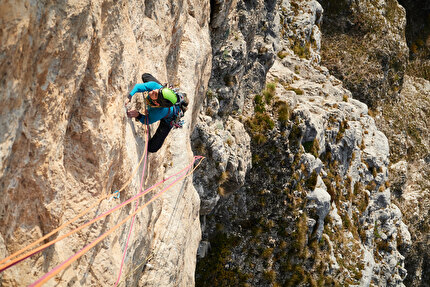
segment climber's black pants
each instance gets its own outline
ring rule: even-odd
[[[154,153],[158,151],[161,147],[164,142],[165,139],[169,133],[171,129],[171,126],[163,120],[161,120],[159,125],[154,135],[153,135],[149,141],[148,146],[148,152]],[[143,83],[151,81],[156,82],[162,85],[155,77],[148,73],[143,73],[142,78]]]
[[[142,73],[142,81],[143,83],[153,81],[153,82],[157,82],[158,84],[162,85],[155,77],[148,73],[144,73],[143,75]]]
[[[169,133],[172,128],[171,128],[170,124],[167,123],[163,120],[161,120],[159,125],[155,133],[151,138],[149,141],[148,148],[148,152],[154,153],[158,151],[161,147],[165,139]]]

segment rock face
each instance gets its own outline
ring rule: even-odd
[[[424,285],[428,277],[428,231],[428,141],[428,81],[407,75],[408,49],[404,35],[407,11],[394,0],[378,1],[342,1],[288,0],[140,1],[122,2],[101,0],[60,3],[23,1],[1,3],[0,106],[0,258],[6,257],[74,217],[101,197],[119,189],[131,180],[118,200],[104,200],[89,214],[51,238],[56,238],[136,194],[141,184],[146,188],[175,174],[191,162],[195,153],[206,158],[192,176],[172,188],[136,216],[120,284],[128,286],[387,286]],[[190,103],[183,130],[173,130],[159,152],[149,155],[145,178],[141,179],[143,164],[134,172],[144,152],[146,130],[139,122],[125,118],[123,100],[144,72],[150,72],[162,82],[170,82],[188,94]],[[135,209],[130,205],[0,274],[1,286],[21,286],[30,284],[117,224]],[[126,224],[49,282],[48,286],[106,286],[115,284],[131,224]],[[146,202],[161,191],[160,187],[142,198]],[[141,99],[137,94],[132,105],[139,107]]]
[[[429,204],[428,200],[429,188],[428,180],[430,176],[427,159],[430,153],[429,122],[429,89],[428,82],[430,78],[429,59],[430,52],[429,33],[429,24],[426,20],[429,13],[429,5],[427,1],[416,1],[400,0],[401,7],[394,1],[381,1],[377,2],[363,1],[359,3],[344,1],[322,1],[321,2],[325,10],[322,28],[323,32],[323,62],[333,74],[339,77],[352,92],[354,97],[369,103],[378,128],[388,137],[390,149],[390,180],[395,201],[405,216],[404,221],[410,228],[413,244],[409,251],[402,251],[406,256],[406,266],[408,273],[405,282],[407,286],[428,286],[430,279],[429,269],[425,265],[429,258],[428,239],[428,223]],[[396,84],[389,78],[393,76],[398,80]],[[384,92],[388,88],[393,92]],[[370,22],[365,20],[372,18]]]
[[[398,98],[402,85],[408,59],[408,50],[405,37],[406,14],[404,9],[396,0],[378,1],[359,1],[359,2],[343,0],[337,1],[319,0],[324,9],[322,52],[322,62],[335,76],[339,78],[352,93],[354,98],[361,100],[373,108],[377,107],[380,102],[394,98]]]
[[[199,192],[208,204],[202,213],[203,235],[197,268],[196,281],[199,286],[219,286],[248,284],[254,286],[296,286],[349,284],[363,286],[402,286],[407,273],[404,267],[404,257],[398,249],[410,246],[411,238],[398,207],[391,202],[391,191],[388,179],[389,147],[387,137],[379,131],[365,104],[353,99],[351,93],[319,63],[321,42],[320,24],[324,14],[320,4],[315,1],[280,1],[264,5],[262,1],[254,1],[252,5],[241,1],[219,1],[224,21],[211,22],[212,39],[218,39],[213,46],[229,48],[221,57],[214,54],[213,65],[214,72],[209,82],[209,92],[193,136],[193,150],[203,151],[216,167],[207,166],[207,174],[218,182],[203,181],[201,176],[194,178],[195,185],[204,187]],[[216,126],[225,134],[232,119],[237,119],[250,135],[252,166],[248,165],[244,185],[230,190],[223,188],[223,183],[244,173],[242,167],[235,174],[225,174],[214,147],[221,137],[202,133],[209,126]],[[383,97],[393,84],[386,78],[381,78],[381,88],[378,97]],[[253,34],[240,28],[241,18],[247,18],[251,27],[259,27]],[[256,55],[252,65],[238,66],[245,55]],[[407,51],[404,39],[392,34],[403,41],[400,46],[403,62]],[[404,29],[402,9],[398,6],[400,12],[397,30]],[[218,149],[227,157],[232,154],[228,149]],[[260,18],[275,20],[270,25]],[[387,43],[394,43],[393,38],[387,35]],[[391,54],[390,45],[384,48]],[[239,143],[244,140],[241,132]],[[381,75],[387,73],[381,68]],[[261,78],[266,79],[264,87]]]
[[[228,119],[226,126],[220,121],[212,121],[210,117],[206,117],[207,122],[203,121],[197,125],[192,136],[193,145],[197,147],[197,152],[204,154],[210,154],[211,160],[204,164],[202,168],[197,172],[199,176],[195,180],[195,186],[201,198],[201,205],[200,214],[205,215],[212,211],[219,199],[219,194],[231,193],[235,191],[244,184],[246,173],[251,166],[251,160],[250,139],[242,124],[238,121],[232,118]]]
[[[161,81],[175,84],[189,95],[191,107],[185,118],[186,129],[172,131],[160,152],[149,157],[144,184],[145,188],[175,173],[191,162],[193,156],[190,148],[189,137],[209,78],[211,66],[211,53],[208,24],[210,12],[209,1],[135,1],[127,2],[105,1],[44,2],[20,1],[3,1],[0,5],[1,16],[0,91],[0,183],[2,195],[0,202],[0,257],[4,258],[69,220],[95,202],[98,198],[122,187],[131,176],[144,151],[145,135],[142,125],[125,117],[123,101],[143,72],[150,72]],[[191,180],[187,179],[169,191],[137,216],[134,226],[122,276],[128,286],[189,286],[194,284],[195,257],[200,238],[199,199]],[[135,209],[129,205],[106,219],[59,242],[42,253],[35,255],[1,274],[1,286],[23,286],[31,283],[118,223]],[[129,228],[127,223],[49,283],[61,286],[112,286],[116,281]],[[76,227],[120,202],[106,200],[72,226]],[[136,194],[139,189],[143,163],[131,183],[121,194],[121,202]],[[146,202],[161,188],[144,197]],[[64,234],[72,228],[68,227],[59,234]],[[140,264],[139,272],[132,272]]]
[[[430,224],[428,215],[430,208],[429,196],[430,188],[430,147],[429,124],[430,114],[430,83],[425,79],[407,76],[405,80],[399,101],[396,105],[382,105],[381,113],[377,118],[377,122],[381,129],[386,133],[390,143],[392,165],[390,166],[391,184],[394,195],[393,199],[403,212],[405,222],[408,226],[412,237],[412,247],[404,252],[406,256],[405,263],[409,274],[405,281],[407,286],[427,286],[430,281],[430,273],[427,259],[430,255],[428,231]]]

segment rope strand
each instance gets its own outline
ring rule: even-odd
[[[7,268],[8,264],[12,264],[14,261],[4,264],[6,262],[32,248],[41,242],[55,234],[66,227],[74,222],[86,214],[95,207],[102,201],[110,196],[110,194],[106,194],[100,198],[92,205],[80,213],[69,221],[63,224],[49,233],[32,243],[5,258],[0,261],[0,273]],[[137,172],[139,167],[144,159],[145,154],[143,154],[138,164],[129,179],[121,188],[118,192],[123,191],[131,182]]]
[[[78,252],[70,257],[59,265],[57,266],[34,283],[29,286],[34,287],[40,286],[45,283],[50,279],[61,271],[66,268],[96,245],[126,222],[133,216],[138,213],[169,189],[174,185],[184,178],[188,176],[193,173],[195,169],[199,166],[204,157],[196,156],[192,164],[194,163],[197,158],[200,159],[199,163],[187,174],[177,179],[169,185],[164,189],[155,195],[146,203],[123,220],[108,231],[103,234],[91,243],[86,246]]]
[[[23,255],[0,267],[0,272],[1,272],[9,268],[23,260],[43,250],[57,242],[77,232],[87,226],[95,222],[121,208],[128,204],[134,200],[143,196],[153,189],[160,185],[171,178],[178,175],[188,169],[186,167],[176,174],[171,176],[149,188],[141,193],[118,205],[106,212],[102,214],[90,221],[61,236],[60,237],[49,242],[30,251]]]
[[[140,193],[142,189],[143,185],[145,172],[146,168],[147,160],[148,149],[149,135],[148,121],[148,117],[146,117],[146,131],[145,152],[145,158],[144,165],[141,178],[141,182],[140,187],[138,193]],[[135,216],[133,216],[129,231],[128,237],[126,243],[123,254],[119,272],[117,280],[115,284],[115,287],[117,286],[120,280],[123,266],[129,242],[133,227],[135,219]],[[136,199],[135,206],[135,210],[137,210],[139,205],[139,199]],[[147,112],[146,105],[145,106],[145,114],[149,114]]]

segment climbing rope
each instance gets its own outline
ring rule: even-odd
[[[86,214],[103,200],[112,195],[111,194],[107,194],[98,199],[98,201],[69,221],[27,246],[0,261],[0,273],[25,259],[45,249],[59,241],[77,232],[91,224],[105,217],[135,200],[136,200],[135,211],[124,220],[122,221],[113,228],[76,254],[78,256],[68,259],[72,260],[70,263],[62,262],[66,264],[57,266],[57,267],[61,269],[56,272],[57,268],[56,268],[34,283],[34,286],[40,286],[38,282],[42,284],[76,260],[111,233],[118,228],[132,217],[133,218],[123,256],[120,270],[116,284],[117,285],[120,279],[122,269],[133,225],[134,219],[137,213],[156,199],[180,180],[194,172],[194,171],[204,158],[199,156],[196,156],[191,164],[177,173],[156,184],[150,188],[142,192],[141,192],[144,179],[144,173],[146,169],[147,152],[147,148],[149,133],[147,129],[147,137],[145,151],[143,155],[128,181],[120,189],[116,191],[117,195],[114,197],[118,197],[121,191],[125,189],[131,182],[136,174],[143,160],[145,159],[145,164],[143,170],[140,189],[138,194],[125,202],[116,206],[108,211],[90,221],[63,235],[56,239],[34,249],[22,255],[21,254],[32,248],[41,242],[63,229],[77,220]],[[161,184],[173,177],[181,174],[185,171],[190,169],[197,159],[201,159],[200,160],[196,167],[189,173],[180,177],[167,187],[157,194],[149,201],[140,208],[138,208],[138,203],[141,197]],[[52,276],[48,275],[52,272]],[[15,259],[10,260],[15,257]]]
[[[0,272],[15,264],[15,259],[8,263],[4,263],[18,256],[23,253],[32,248],[41,242],[55,234],[74,222],[86,214],[95,207],[102,201],[110,196],[112,194],[106,194],[100,198],[92,205],[77,215],[69,221],[63,224],[49,233],[37,240],[31,244],[21,249],[5,258],[0,261]],[[122,191],[129,185],[136,174],[146,154],[143,154],[138,164],[132,173],[132,174],[126,183],[117,191],[118,195]]]
[[[135,274],[137,270],[143,266],[147,265],[154,257],[154,255],[158,254],[159,251],[162,245],[158,245],[147,257],[136,266],[133,270],[126,274],[126,276],[121,280],[119,285],[123,284],[121,283],[126,283],[126,280],[131,276]],[[163,236],[160,237],[161,242],[164,242],[167,230],[168,230],[172,220],[173,216],[177,210],[177,206],[180,200],[180,198],[183,194],[183,188],[181,188],[181,190],[176,201],[175,207],[174,208],[170,215],[171,218],[167,224],[165,228],[166,229]],[[142,271],[143,273],[143,268]]]
[[[111,209],[88,222],[53,240],[28,252],[25,254],[7,263],[0,267],[0,272],[4,271],[4,270],[9,268],[23,260],[43,250],[61,240],[75,233],[97,221],[103,218],[128,204],[134,200],[139,198],[143,196],[163,183],[171,178],[176,176],[182,173],[188,169],[187,166],[177,173],[156,184],[137,195],[118,205]]]
[[[190,164],[193,165],[196,160],[200,159],[199,163],[189,172],[187,174],[180,177],[170,184],[165,188],[156,194],[147,202],[128,216],[123,220],[112,228],[100,236],[95,240],[76,253],[47,273],[37,281],[29,286],[32,287],[40,286],[45,283],[54,276],[66,268],[96,245],[126,222],[132,217],[141,211],[147,206],[160,196],[166,191],[176,184],[182,179],[188,176],[193,173],[195,169],[199,166],[204,157],[200,156],[195,156],[193,162]]]
[[[157,255],[161,248],[161,245],[157,245],[152,251],[149,255],[136,266],[133,270],[126,274],[126,276],[121,280],[119,285],[123,284],[121,283],[126,283],[126,281],[130,276],[134,275],[139,268],[146,265]],[[175,205],[172,212],[171,211],[170,217],[171,217],[169,221],[165,227],[164,235],[160,237],[160,241],[164,243],[166,234],[167,233],[174,215],[177,210],[178,205],[180,200],[183,195],[184,190],[182,187],[181,190],[178,195]],[[142,269],[142,273],[143,271],[145,269]]]
[[[149,138],[148,117],[149,116],[146,116],[146,130],[145,151],[145,158],[144,165],[141,178],[141,182],[138,194],[141,192],[143,185],[147,161],[148,146]],[[124,250],[124,251],[117,280],[115,284],[115,287],[117,286],[120,280],[123,266],[129,242],[133,227],[135,219],[135,215],[134,215],[131,223],[128,236]],[[140,199],[136,199],[135,206],[135,212],[138,208]],[[147,110],[146,105],[145,106],[145,115],[147,115]]]
[[[135,274],[138,269],[147,264],[151,261],[154,256],[153,253],[150,253],[146,258],[131,271],[128,273],[126,275],[120,282],[119,285],[120,285],[126,282],[127,279],[134,274]]]

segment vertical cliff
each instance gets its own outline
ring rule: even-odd
[[[104,200],[82,218],[49,239],[55,239],[136,194],[143,183],[146,188],[173,175],[191,162],[194,154],[207,157],[193,175],[171,189],[137,215],[122,275],[121,286],[402,286],[410,284],[426,285],[428,213],[428,108],[429,82],[420,74],[419,57],[409,54],[417,32],[405,24],[414,9],[411,1],[401,0],[406,10],[395,0],[375,1],[254,0],[99,1],[0,1],[0,187],[0,258],[6,257],[71,219],[102,197],[120,188],[131,180],[118,200]],[[144,152],[146,130],[140,123],[125,117],[124,99],[144,72],[150,72],[162,82],[174,84],[189,96],[190,102],[183,130],[172,130],[160,151],[149,155],[147,170],[138,164]],[[30,284],[128,216],[134,209],[131,204],[106,218],[66,238],[0,274],[0,286],[22,286]],[[129,222],[49,281],[48,286],[100,286],[115,285],[129,230]],[[142,202],[149,200],[167,184],[145,195]],[[428,27],[418,20],[412,27]],[[157,127],[155,123],[149,130],[152,135]]]
[[[429,122],[429,61],[430,41],[429,5],[427,1],[365,1],[358,3],[343,1],[330,1],[320,0],[326,12],[323,23],[323,64],[329,68],[330,72],[342,79],[346,87],[350,87],[354,98],[362,99],[371,104],[371,113],[378,127],[388,137],[390,149],[390,182],[393,191],[393,199],[404,214],[404,221],[410,228],[412,239],[411,249],[401,251],[406,256],[405,264],[409,274],[405,280],[406,286],[428,286],[430,275],[427,263],[429,256],[428,242],[429,186],[429,161],[430,153]],[[388,88],[392,92],[380,93]]]
[[[411,245],[410,235],[398,207],[392,203],[388,169],[389,163],[389,147],[387,137],[379,131],[365,104],[353,98],[354,93],[346,89],[340,80],[335,78],[319,61],[323,59],[321,25],[325,16],[323,7],[316,1],[218,1],[217,11],[224,11],[211,19],[211,38],[216,40],[213,61],[213,71],[203,112],[193,134],[193,147],[195,152],[204,153],[209,159],[193,180],[205,207],[201,210],[203,239],[200,245],[196,281],[199,286],[313,286],[339,286],[345,284],[364,286],[402,286],[407,273],[404,264],[404,256],[398,251]],[[401,85],[407,52],[405,41],[401,34],[396,34],[404,28],[404,12],[399,5],[390,16],[385,11],[392,3],[381,3],[382,7],[362,10],[368,21],[376,18],[380,24],[389,16],[399,20],[393,24],[382,27],[382,31],[392,31],[379,47],[376,40],[368,45],[383,58],[383,51],[396,56],[391,63],[377,57],[361,62],[335,62],[350,70],[359,69],[362,73],[377,72],[359,85],[369,88],[362,93],[374,93],[375,99],[387,97],[394,85]],[[395,65],[400,60],[399,70],[392,74],[391,65]],[[380,83],[378,90],[369,89],[370,83]],[[393,50],[394,44],[399,38],[402,43]],[[254,30],[244,28],[245,21]],[[395,73],[401,76],[392,83]]]
[[[0,87],[1,92],[0,105],[0,183],[2,196],[0,200],[0,257],[4,258],[72,218],[102,196],[118,189],[127,182],[143,153],[145,134],[141,124],[126,118],[123,101],[143,72],[150,72],[163,82],[175,84],[188,94],[191,104],[185,118],[185,129],[172,131],[160,152],[149,156],[144,186],[148,187],[185,167],[192,159],[189,137],[210,74],[211,54],[208,29],[209,1],[21,1],[2,1],[0,5],[1,20]],[[128,250],[123,278],[128,274],[127,285],[156,286],[174,284],[188,286],[194,283],[195,253],[200,238],[199,199],[190,179],[186,179],[138,215],[133,229],[132,240]],[[1,286],[21,286],[29,284],[108,230],[132,211],[131,204],[120,211],[18,264],[0,275]],[[50,281],[49,285],[70,286],[112,286],[117,277],[129,228],[126,224],[67,269]],[[51,238],[56,238],[120,202],[105,200],[79,221]],[[138,192],[143,164],[121,196],[121,202]],[[131,274],[135,267],[149,262],[152,267]],[[149,199],[158,189],[144,198]]]

